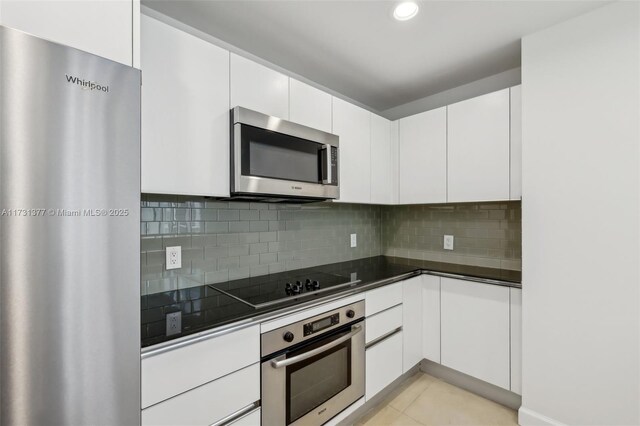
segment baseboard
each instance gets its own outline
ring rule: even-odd
[[[478,379],[429,360],[424,359],[421,363],[421,370],[426,373],[438,378],[446,382],[493,401],[516,410],[520,408],[522,400],[521,396],[510,391]]]
[[[386,398],[400,385],[408,378],[416,373],[420,370],[420,364],[416,364],[416,365],[403,374],[382,390],[379,392],[372,398],[368,400],[356,410],[351,413],[346,417],[338,422],[336,426],[351,426],[367,412],[375,407]],[[339,415],[335,417],[341,416]]]
[[[518,411],[518,421],[519,425],[524,426],[564,426],[564,424],[534,411],[528,409],[524,407],[520,407]]]

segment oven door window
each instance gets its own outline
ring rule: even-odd
[[[347,388],[351,385],[351,339],[314,357],[286,367],[286,402],[287,424],[290,424],[329,400],[333,397]],[[296,356],[328,343],[326,339],[315,344],[307,346],[302,350],[289,353],[288,357]],[[333,337],[339,337],[345,333],[339,335]]]
[[[321,151],[323,145],[306,140],[246,125],[241,125],[241,169],[242,175],[315,183],[321,183]]]

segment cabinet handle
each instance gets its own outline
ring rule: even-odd
[[[209,426],[223,426],[228,425],[236,421],[250,413],[260,408],[260,401],[258,400],[225,417],[214,423]]]
[[[399,327],[375,339],[369,343],[365,346],[365,350],[370,348],[383,341],[398,333],[402,331],[402,326]]]

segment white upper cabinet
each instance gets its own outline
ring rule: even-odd
[[[447,201],[447,124],[446,107],[436,109],[404,118],[399,121],[399,204],[443,203]]]
[[[371,113],[359,107],[337,98],[333,97],[333,133],[339,135],[339,175],[340,197],[338,201],[354,203],[371,203],[371,133],[370,129]]]
[[[441,364],[500,387],[510,390],[510,288],[446,278],[441,278]]]
[[[509,188],[510,169],[509,88],[447,106],[448,108],[448,202],[459,202],[495,200],[506,200],[510,199]]]
[[[134,10],[139,14],[139,0],[60,1],[56,0],[0,0],[0,23],[5,26],[21,30],[36,36],[85,51],[131,66],[133,55],[133,23],[139,16],[134,16]]]
[[[290,113],[289,120],[303,125],[330,133],[332,130],[332,96],[329,94],[307,84],[291,78],[289,80],[289,105]]]
[[[397,123],[393,123],[386,119],[375,114],[371,114],[371,202],[377,204],[397,204],[397,193]]]
[[[143,73],[142,100],[142,192],[155,193],[220,196],[229,196],[229,52],[205,41],[147,16],[141,16],[141,57]]]
[[[510,180],[510,199],[515,200],[520,200],[522,195],[522,114],[521,85],[510,88]]]
[[[264,114],[289,120],[289,77],[246,58],[231,53],[230,108],[239,106],[260,112]]]

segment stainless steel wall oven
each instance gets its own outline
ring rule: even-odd
[[[364,396],[365,384],[365,339],[364,302],[357,302],[266,333],[261,335],[262,373],[262,425],[321,425]]]

